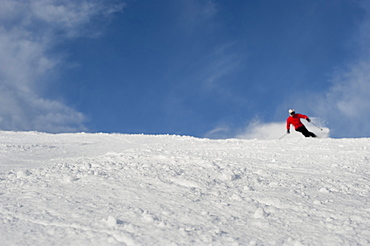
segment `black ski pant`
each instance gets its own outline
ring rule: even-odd
[[[313,133],[308,131],[306,127],[304,126],[302,126],[298,128],[297,127],[296,131],[300,132],[306,137],[315,137],[313,138],[318,137]]]

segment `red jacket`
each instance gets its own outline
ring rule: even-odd
[[[295,114],[293,115],[288,117],[286,123],[286,128],[289,129],[290,129],[290,125],[292,124],[295,128],[296,129],[303,126],[303,125],[300,120],[300,118],[306,119],[307,121],[308,117],[305,115],[299,114]]]

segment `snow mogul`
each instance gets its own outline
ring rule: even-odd
[[[289,111],[288,111],[290,115],[287,119],[286,122],[287,134],[290,134],[290,125],[292,124],[295,128],[296,131],[300,132],[306,137],[313,137],[313,138],[317,137],[315,134],[307,130],[307,129],[302,123],[300,119],[302,118],[307,120],[308,122],[312,122],[311,121],[308,116],[301,114],[297,113],[296,114],[294,109],[289,109]]]

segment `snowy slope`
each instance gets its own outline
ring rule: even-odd
[[[110,134],[48,134],[33,132],[0,132],[0,245],[370,245],[370,139],[314,139],[246,140],[237,139],[219,140],[199,139],[191,137],[163,135],[158,136]]]

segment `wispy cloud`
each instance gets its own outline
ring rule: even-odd
[[[181,36],[186,40],[186,48],[182,52],[181,59],[177,59],[181,65],[172,70],[177,71],[174,76],[176,82],[167,97],[168,105],[166,109],[170,118],[177,114],[185,115],[189,118],[193,117],[198,119],[200,123],[203,119],[200,113],[209,110],[211,101],[214,102],[213,109],[218,107],[214,104],[223,105],[242,105],[246,103],[245,98],[238,96],[233,92],[230,78],[237,72],[241,70],[245,58],[240,47],[234,39],[226,37],[219,39],[223,32],[222,24],[218,15],[221,7],[215,1],[189,0],[176,2],[177,11],[176,24],[177,31],[181,32]],[[222,137],[231,133],[223,128],[219,128],[205,136]],[[196,107],[190,108],[195,105]]]
[[[0,102],[0,130],[35,130],[53,132],[60,132],[86,130],[83,124],[85,119],[84,115],[58,101],[46,98],[42,93],[45,84],[51,83],[47,76],[56,71],[63,61],[62,54],[53,54],[53,49],[56,45],[64,40],[86,35],[94,36],[97,32],[86,32],[86,26],[93,23],[94,18],[98,16],[105,18],[122,9],[122,4],[117,5],[109,1],[103,1],[93,0],[89,1],[57,0],[32,0],[28,1],[2,0],[0,11]]]
[[[190,33],[192,33],[197,30],[204,28],[204,25],[210,26],[212,18],[216,15],[218,10],[217,5],[213,0],[204,1],[194,0],[189,0],[180,2],[181,10],[179,17],[179,23],[183,29]]]
[[[343,68],[335,73],[331,81],[332,85],[323,97],[319,98],[314,106],[320,117],[326,118],[330,124],[334,135],[340,137],[348,137],[346,136],[360,137],[369,136],[370,120],[370,89],[370,49],[368,44],[370,43],[370,4],[366,2],[362,2],[362,6],[366,14],[362,22],[359,26],[357,34],[354,38],[354,52],[358,54],[358,59],[348,62],[347,67]]]
[[[315,106],[317,114],[327,119],[336,136],[341,137],[353,136],[354,137],[369,136],[370,120],[370,115],[367,113],[370,112],[370,60],[364,60],[350,66],[346,72],[342,72],[334,77],[332,81],[333,85],[325,95],[316,102]]]
[[[237,52],[236,45],[232,43],[227,43],[221,45],[214,50],[210,55],[209,62],[205,68],[205,76],[204,85],[206,88],[211,90],[220,87],[219,82],[226,76],[234,72],[239,69],[241,64],[243,61],[242,57]]]

